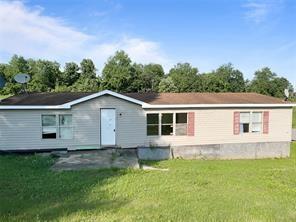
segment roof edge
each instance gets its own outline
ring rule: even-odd
[[[144,105],[141,107],[145,109],[162,108],[235,108],[254,107],[260,107],[258,108],[265,107],[271,107],[269,108],[275,107],[273,108],[280,107],[296,107],[296,104],[292,103],[288,104],[280,104],[282,103],[276,104],[254,104],[248,103],[250,104],[179,104],[161,105],[155,105],[147,104],[149,105]]]
[[[52,106],[44,105],[0,105],[0,110],[15,109],[63,109],[69,109],[74,105],[105,95],[109,95],[137,104],[142,106],[145,105],[150,105],[142,101],[126,96],[119,93],[114,92],[109,90],[103,90],[103,91],[86,96],[61,105],[50,105]]]
[[[296,104],[194,104],[186,105],[188,104],[170,105],[155,105],[145,104],[141,106],[144,109],[160,109],[169,108],[173,109],[180,108],[248,108],[252,107],[257,108],[289,108],[296,107]],[[67,109],[71,109],[70,105],[63,104],[65,105],[49,106],[32,106],[22,105],[12,106],[6,105],[0,106],[0,110],[54,110]]]
[[[292,107],[296,107],[296,103],[282,103],[260,104],[250,104],[252,103],[244,104],[179,104],[159,105],[146,103],[142,101],[133,98],[119,93],[108,90],[103,90],[103,91],[92,94],[72,101],[61,105],[49,105],[51,106],[45,105],[0,105],[0,110],[25,110],[46,109],[44,110],[51,109],[71,109],[72,106],[104,95],[110,95],[142,106],[143,109],[150,109],[157,108],[155,109],[168,108],[238,108],[255,107],[264,108],[264,107],[268,108]]]
[[[62,106],[70,106],[70,107],[77,104],[93,99],[104,95],[110,95],[127,101],[140,105],[148,105],[148,104],[142,101],[126,96],[119,93],[108,90],[103,90],[103,91],[89,95],[90,96],[83,97],[79,99],[63,104]]]

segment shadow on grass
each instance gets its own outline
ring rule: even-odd
[[[78,212],[86,213],[90,211],[102,212],[107,211],[115,211],[127,204],[129,200],[116,198],[116,195],[111,195],[107,186],[128,172],[125,170],[112,169],[106,170],[89,170],[61,172],[54,172],[49,169],[53,163],[53,159],[36,156],[0,156],[0,198],[1,202],[0,207],[0,221],[10,221],[15,220],[17,221],[54,220],[74,214]]]

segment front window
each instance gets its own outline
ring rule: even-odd
[[[262,131],[262,112],[241,112],[240,115],[240,132],[243,133],[247,133],[251,132],[253,133],[257,133]]]
[[[73,137],[72,116],[73,115],[67,114],[63,114],[59,115],[42,115],[42,138],[45,139],[54,139],[58,138],[63,139],[72,139]]]
[[[240,113],[240,132],[243,133],[249,133],[250,129],[250,113],[248,112],[244,112]]]
[[[56,115],[42,115],[42,138],[45,139],[56,139],[57,137],[57,132],[56,119]]]
[[[161,120],[161,135],[173,135],[173,113],[164,113],[163,115],[162,113]]]
[[[261,132],[262,130],[262,112],[253,112],[252,115],[252,132]]]
[[[147,114],[147,134],[148,136],[159,135],[159,114]]]
[[[187,113],[176,113],[176,127],[175,131],[176,135],[187,135]]]
[[[72,115],[68,115],[68,114],[66,115],[59,115],[59,138],[64,139],[72,139],[73,137],[72,119]]]
[[[174,135],[178,136],[187,135],[187,125],[188,127],[187,113],[149,113],[146,115],[147,119],[147,135],[150,136],[170,135]]]

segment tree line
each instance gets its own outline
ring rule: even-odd
[[[4,77],[6,83],[4,88],[0,89],[0,94],[15,94],[19,92],[22,86],[14,81],[15,74],[20,73],[26,73],[30,75],[31,79],[27,86],[28,92],[93,92],[106,89],[118,92],[254,92],[279,97],[284,97],[284,89],[288,89],[293,93],[293,88],[290,82],[284,77],[280,77],[269,68],[265,67],[255,72],[252,80],[245,79],[241,71],[234,68],[231,63],[223,65],[209,73],[200,73],[197,68],[188,63],[178,63],[165,74],[162,65],[153,63],[147,64],[134,63],[124,51],[117,51],[114,56],[110,57],[105,64],[101,74],[97,75],[97,70],[92,59],[83,59],[79,65],[74,62],[67,62],[62,70],[59,63],[51,61],[38,59],[39,60],[27,59],[21,56],[14,55],[7,64],[0,64],[0,76]]]

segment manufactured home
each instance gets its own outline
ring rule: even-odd
[[[293,105],[280,99],[254,93],[130,93],[122,94],[106,90],[101,92],[91,93],[37,93],[16,95],[0,101],[0,151],[35,151],[64,149],[73,150],[111,148],[138,148],[150,150],[154,148],[160,149],[166,147],[170,148],[172,157],[197,158],[219,158],[223,159],[289,157],[292,126],[292,109]]]

